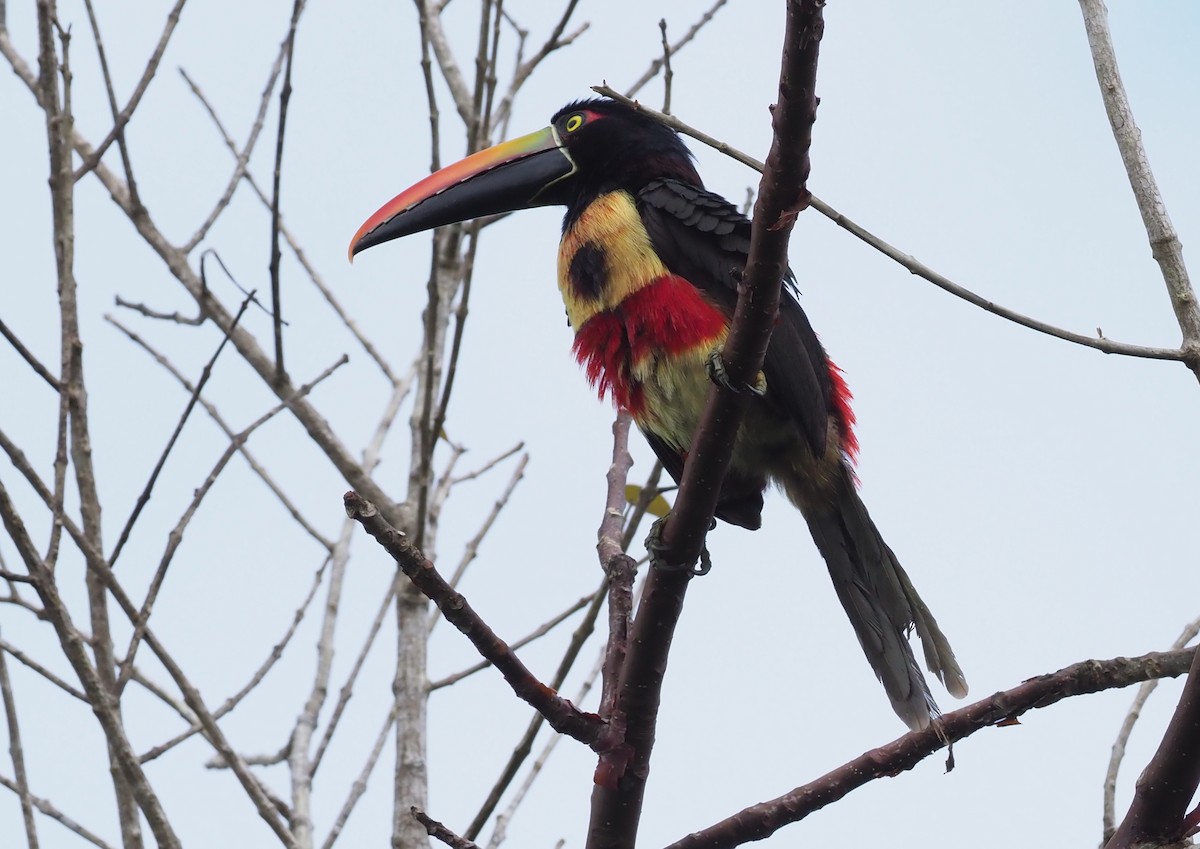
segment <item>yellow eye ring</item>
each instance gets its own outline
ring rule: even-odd
[[[582,115],[577,113],[569,117],[565,125],[566,132],[574,132],[580,128],[584,123],[584,119]]]

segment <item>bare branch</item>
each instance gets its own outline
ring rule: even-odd
[[[593,715],[583,713],[538,680],[474,611],[462,595],[454,591],[406,535],[390,525],[371,504],[352,491],[343,496],[348,516],[359,522],[367,532],[383,546],[413,583],[422,593],[441,608],[447,620],[458,628],[503,675],[517,695],[545,716],[555,729],[582,742],[590,743],[596,740],[603,726]]]
[[[631,647],[622,671],[615,712],[626,724],[622,741],[611,741],[602,757],[592,795],[592,814],[587,843],[588,849],[615,849],[635,845],[669,647],[691,575],[689,567],[699,559],[747,402],[747,395],[715,383],[709,390],[707,401],[685,462],[678,498],[662,529],[660,557],[667,563],[686,565],[682,570],[651,569],[630,635]],[[808,204],[809,147],[816,114],[815,81],[823,27],[823,0],[794,0],[788,3],[777,101],[772,112],[773,138],[756,204],[748,257],[729,334],[720,353],[733,386],[754,385],[777,315],[782,280],[787,269],[787,245],[796,215]]]
[[[596,593],[581,598],[566,609],[525,636],[512,643],[511,647],[514,651],[547,634],[575,613],[596,600]],[[427,686],[430,692],[449,686],[471,675],[490,667],[492,663],[486,659],[472,666],[431,683]]]
[[[429,835],[444,843],[452,849],[481,849],[475,843],[452,832],[441,823],[428,817],[425,813],[414,806],[411,810],[412,816],[420,822],[426,829]]]
[[[418,10],[422,28],[437,59],[444,81],[449,89],[459,115],[466,127],[472,127],[474,122],[472,111],[473,98],[450,47],[435,0],[414,0]]]
[[[59,381],[50,372],[20,341],[12,330],[0,318],[0,336],[4,337],[16,351],[30,366],[33,370],[57,392],[61,391]]]
[[[1106,353],[1152,359],[1184,361],[1187,356],[1182,349],[1141,346],[1115,341],[1102,336],[1088,336],[1063,329],[1024,315],[993,302],[956,283],[886,242],[814,195],[810,195],[809,205],[819,213],[916,275],[932,283],[945,291],[995,315],[1035,331]],[[592,87],[598,94],[615,99],[634,107],[664,124],[707,145],[761,173],[764,164],[747,154],[671,116],[665,115],[628,98],[606,85]]]
[[[114,300],[115,306],[128,309],[140,314],[145,317],[153,319],[167,321],[186,326],[201,326],[207,321],[207,317],[202,312],[193,317],[185,316],[177,311],[168,313],[155,310],[142,303],[135,303],[127,301],[118,294]]]
[[[0,698],[3,702],[8,730],[9,750],[13,765],[16,791],[19,798],[26,835],[26,839],[29,849],[38,849],[37,829],[33,815],[33,805],[26,772],[24,755],[15,700],[4,651],[0,651]]]
[[[1149,239],[1152,255],[1158,263],[1183,336],[1184,361],[1200,381],[1200,309],[1182,255],[1182,246],[1172,225],[1149,164],[1118,69],[1107,21],[1107,11],[1103,0],[1079,0],[1099,85],[1111,126]]]
[[[203,368],[199,379],[178,421],[133,508],[120,534],[113,551],[108,560],[109,566],[113,567],[130,535],[135,524],[143,509],[149,501],[155,484],[191,413],[195,407],[204,388],[212,374],[213,367],[229,340],[229,332],[237,325],[253,298],[253,291],[244,301],[234,317],[232,325],[223,335],[219,345]]]
[[[234,709],[262,680],[279,659],[290,642],[309,607],[321,582],[329,561],[328,557],[320,568],[315,572],[312,585],[307,595],[295,612],[287,630],[281,640],[274,645],[268,656],[243,687],[213,712],[213,719],[219,719]],[[154,759],[195,734],[203,731],[203,726],[192,716],[180,711],[192,724],[190,728],[164,743],[154,747],[139,757],[139,762],[144,763]],[[135,667],[133,678],[139,680]]]
[[[1112,750],[1103,788],[1103,812],[1102,819],[1103,833],[1101,845],[1107,843],[1116,831],[1115,816],[1115,801],[1116,783],[1120,766],[1125,754],[1126,746],[1134,726],[1140,717],[1141,711],[1161,679],[1153,678],[1141,684],[1112,746]],[[1172,651],[1181,649],[1200,633],[1200,618],[1187,625],[1172,646]]]
[[[322,844],[322,849],[331,849],[340,835],[354,808],[366,789],[368,780],[376,765],[386,742],[387,736],[396,720],[398,709],[394,702],[358,777],[352,783],[350,791],[325,840]]]
[[[479,547],[501,512],[507,504],[516,487],[523,478],[529,455],[524,453],[514,470],[505,489],[493,504],[492,508],[478,531],[465,545],[464,552],[449,581],[450,587],[457,587],[463,575],[470,564],[477,556]],[[432,630],[442,612],[438,608],[430,613],[429,629]]]
[[[286,373],[284,362],[282,309],[280,282],[280,192],[282,173],[282,162],[287,114],[292,90],[291,78],[296,32],[299,18],[304,6],[304,0],[294,0],[289,30],[285,40],[286,63],[281,90],[273,176],[273,189],[271,205],[271,233],[269,269],[271,285],[273,326],[275,346],[275,363],[277,380],[282,378]],[[311,834],[302,834],[297,837],[303,843],[310,842]]]
[[[177,0],[168,16],[158,42],[129,101],[117,116],[113,128],[105,138],[85,159],[72,176],[76,182],[93,169],[113,142],[123,135],[123,131],[157,71],[159,65],[170,38],[179,20],[185,0]]]
[[[709,23],[720,8],[726,4],[727,0],[717,0],[701,17],[676,43],[670,46],[669,54],[676,54],[694,38],[704,26]],[[639,90],[662,70],[667,61],[665,56],[654,60],[646,72],[633,84],[626,91],[624,97],[633,98]]]
[[[212,210],[194,234],[180,249],[184,255],[189,254],[203,239],[230,202],[237,186],[244,176],[249,158],[265,123],[266,114],[275,84],[282,70],[294,24],[289,24],[288,36],[285,37],[270,71],[260,99],[259,108],[246,143],[237,159],[234,171],[224,191]],[[195,92],[198,88],[181,67],[178,71]]]
[[[6,653],[74,698],[82,702],[87,703],[87,697],[80,691],[63,680],[48,669],[35,661],[17,647],[0,638],[0,653]]]
[[[328,551],[334,544],[317,530],[299,511],[298,507],[292,502],[275,482],[267,471],[243,443],[238,446],[238,450],[242,455],[251,469],[270,490],[296,522],[319,544]],[[145,339],[122,324],[110,315],[106,315],[105,320],[116,327],[165,369],[190,393],[195,392],[195,387],[167,358],[151,346]],[[201,396],[199,402],[229,440],[235,440],[236,434],[222,416],[214,405]]]
[[[117,680],[117,693],[121,691],[127,681],[140,641],[144,635],[159,590],[175,553],[182,541],[186,527],[220,474],[253,432],[289,406],[290,401],[284,401],[276,405],[235,436],[226,448],[201,486],[195,490],[193,498],[175,526],[168,535],[168,543],[148,589],[141,608],[133,621],[134,631]],[[303,397],[348,361],[348,357],[344,355],[309,383],[297,390],[297,397]]]
[[[570,33],[564,36],[565,29],[578,4],[578,0],[569,0],[550,35],[538,51],[525,62],[518,62],[507,90],[498,103],[493,118],[493,126],[506,126],[516,95],[524,84],[541,63],[552,53],[571,44],[589,28],[588,22],[583,24]],[[522,46],[527,32],[518,27],[514,26],[520,35]]]
[[[1055,673],[1034,677],[1013,688],[944,715],[941,721],[922,731],[909,733],[884,746],[871,750],[816,780],[769,801],[754,805],[716,824],[692,833],[670,845],[667,849],[729,849],[750,841],[764,839],[786,824],[796,822],[877,778],[890,777],[909,769],[934,752],[983,729],[997,727],[999,733],[1023,713],[1036,708],[1044,708],[1064,699],[1127,686],[1150,678],[1175,677],[1187,672],[1197,652],[1193,649],[1101,661],[1091,660],[1071,665]]]
[[[352,696],[354,685],[386,615],[391,608],[396,595],[397,583],[400,579],[397,574],[381,602],[375,618],[349,674],[339,693],[339,697],[311,763],[310,772],[315,775],[348,702]]]
[[[110,844],[63,813],[47,800],[31,794],[29,798],[33,806],[46,816],[56,821],[69,830],[100,849],[114,849]],[[0,774],[0,784],[13,792],[18,792],[16,783]]]

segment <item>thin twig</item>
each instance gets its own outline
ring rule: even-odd
[[[477,532],[465,545],[463,554],[449,581],[450,587],[457,587],[468,567],[478,555],[478,550],[482,542],[507,504],[522,478],[530,456],[526,452],[518,462],[505,488],[497,499]],[[440,608],[430,612],[429,628],[431,631],[440,617]]]
[[[55,392],[61,391],[59,381],[50,372],[20,341],[10,328],[0,318],[0,336],[4,337],[14,349],[30,366]]]
[[[275,84],[282,70],[288,47],[289,39],[286,35],[270,71],[260,98],[259,108],[246,142],[237,158],[235,169],[222,194],[212,210],[193,235],[179,248],[184,255],[189,254],[204,238],[209,230],[231,201],[234,191],[244,175],[250,156],[265,123],[266,114]],[[179,72],[189,84],[196,88],[184,70],[180,67]],[[293,31],[290,23],[288,33]]]
[[[415,807],[411,807],[411,815],[425,827],[429,835],[442,842],[453,849],[481,849],[475,843],[452,832],[441,823],[429,817],[422,811]]]
[[[1158,263],[1182,334],[1182,358],[1200,381],[1200,309],[1183,259],[1181,243],[1172,225],[1149,163],[1119,72],[1107,20],[1107,10],[1102,0],[1079,0],[1099,86],[1110,122],[1146,231],[1153,256]]]
[[[280,280],[280,194],[282,171],[282,163],[288,107],[292,91],[291,78],[295,41],[298,22],[306,0],[295,0],[286,41],[286,61],[279,101],[279,114],[273,174],[273,188],[271,206],[271,232],[269,269],[271,285],[273,328],[275,348],[276,378],[281,381],[286,373],[284,362],[282,310]],[[303,835],[299,837],[303,843],[311,835]]]
[[[312,601],[320,584],[329,561],[326,559],[314,575],[313,581],[308,593],[295,612],[287,630],[282,638],[275,644],[267,657],[242,688],[213,712],[214,719],[219,719],[233,710],[262,680],[280,658],[296,632]],[[138,758],[139,762],[145,763],[160,756],[195,734],[203,731],[203,726],[193,717],[188,717],[191,727],[167,741],[149,750]],[[136,669],[134,679],[137,680]]]
[[[148,620],[169,566],[182,540],[186,527],[221,473],[238,450],[257,429],[288,407],[290,402],[284,400],[273,407],[236,435],[225,449],[204,481],[195,491],[192,500],[168,536],[168,542],[151,582],[141,608],[133,621],[134,629],[126,655],[120,666],[116,692],[120,693],[127,681],[140,642],[146,631]],[[297,398],[306,395],[348,361],[348,357],[344,355],[327,368],[312,381],[297,390]]]
[[[1140,717],[1143,708],[1150,696],[1157,687],[1160,679],[1154,678],[1141,683],[1114,742],[1103,787],[1102,845],[1108,842],[1116,831],[1115,814],[1115,796],[1118,773],[1134,726]],[[1172,646],[1172,650],[1180,650],[1200,633],[1200,619],[1196,619],[1185,627]]]
[[[491,836],[488,842],[488,849],[497,849],[507,836],[507,826],[539,776],[562,736],[556,733],[550,735],[538,756],[534,760],[521,784],[517,787],[504,811],[497,815]],[[602,647],[591,670],[585,677],[573,700],[577,704],[583,704],[601,671],[605,654]]]
[[[347,514],[360,523],[367,532],[380,543],[419,590],[442,609],[447,621],[456,626],[503,675],[517,695],[536,709],[559,731],[585,743],[594,742],[602,730],[602,724],[592,715],[584,714],[536,678],[512,651],[476,613],[462,595],[454,591],[406,535],[390,525],[371,503],[351,491],[344,496]]]
[[[661,34],[661,42],[663,50],[662,65],[664,76],[664,88],[662,112],[666,114],[671,114],[670,106],[673,81],[673,70],[670,63],[671,49],[667,36],[667,20],[663,18],[658,22]]]
[[[176,3],[168,15],[158,42],[143,71],[142,75],[127,104],[117,116],[113,127],[108,134],[95,149],[88,154],[73,175],[73,179],[76,183],[96,167],[110,145],[122,135],[125,126],[130,120],[142,97],[156,73],[171,36],[179,20],[185,0],[176,0]]]
[[[323,548],[329,551],[334,543],[323,535],[300,513],[299,509],[287,496],[263,466],[258,461],[245,444],[241,444],[238,449],[251,469],[268,488],[293,519]],[[142,337],[128,328],[110,315],[104,315],[105,320],[120,330],[129,339],[147,353],[176,379],[187,392],[191,393],[195,391],[194,385],[160,352],[155,349]],[[228,439],[233,440],[236,434],[214,405],[201,396],[199,402]]]
[[[253,291],[244,301],[234,317],[232,325],[225,331],[218,346],[203,368],[200,376],[180,416],[172,433],[168,439],[120,534],[108,561],[110,567],[114,566],[142,511],[150,499],[156,482],[168,458],[199,399],[200,395],[211,376],[216,362],[229,340],[229,335],[241,319],[253,298]]]
[[[100,849],[114,849],[111,845],[94,833],[63,813],[47,800],[31,794],[29,798],[33,806],[46,816]],[[17,785],[10,779],[0,774],[0,784],[13,792],[17,792]]]
[[[727,0],[715,0],[714,4],[688,30],[676,43],[670,46],[669,54],[676,54],[685,46],[694,39],[703,27],[709,23],[720,8],[726,4]],[[631,98],[663,69],[665,62],[665,57],[659,57],[651,62],[650,66],[646,72],[626,90],[625,96]]]
[[[72,697],[82,702],[87,703],[86,695],[34,660],[16,646],[0,638],[0,653],[6,653],[59,688]]]
[[[816,211],[911,272],[949,293],[993,314],[1032,330],[1106,353],[1144,358],[1182,361],[1186,359],[1185,352],[1177,348],[1148,347],[1119,342],[1100,336],[1090,336],[1069,331],[1024,315],[989,300],[958,284],[896,248],[847,217],[813,194],[808,204]],[[592,86],[597,93],[632,106],[675,130],[691,137],[760,172],[764,164],[743,152],[671,116],[666,115],[630,99],[606,85]]]
[[[355,806],[367,789],[367,782],[377,763],[390,731],[396,720],[398,707],[393,703],[373,746],[358,776],[352,784],[349,793],[322,844],[322,849],[331,849],[341,833]]]
[[[596,597],[595,593],[581,598],[566,609],[525,636],[513,642],[511,648],[516,650],[544,636],[575,613],[593,602]],[[490,661],[484,660],[467,668],[432,682],[427,686],[430,692],[452,685],[471,675],[488,668],[492,665]]]
[[[21,736],[15,700],[4,651],[0,651],[0,698],[3,702],[8,730],[9,750],[13,765],[16,791],[19,798],[26,835],[26,839],[29,849],[38,849],[38,839],[36,825],[33,814],[33,805],[29,787]]]

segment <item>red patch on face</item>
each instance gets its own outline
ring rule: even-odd
[[[634,366],[648,358],[674,355],[703,346],[714,347],[728,324],[725,315],[705,299],[686,279],[672,275],[666,275],[639,289],[624,299],[616,308],[595,315],[578,328],[573,349],[588,378],[602,398],[610,393],[616,404],[637,416],[645,406],[641,385],[632,376]]]
[[[859,450],[859,443],[853,429],[856,417],[851,407],[852,395],[844,378],[842,370],[831,360],[827,362],[832,391],[833,412],[837,420],[842,449],[851,462],[856,461]]]

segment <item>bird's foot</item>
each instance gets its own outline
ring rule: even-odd
[[[711,557],[707,549],[706,543],[702,543],[699,562],[690,564],[686,563],[679,564],[666,562],[661,556],[665,546],[661,539],[662,531],[669,514],[654,522],[645,542],[648,556],[648,561],[651,568],[672,572],[686,572],[694,576],[702,576],[708,574],[712,567]],[[716,523],[714,519],[708,529],[712,530]]]
[[[749,392],[759,397],[765,396],[767,387],[765,375],[760,371],[757,376],[754,384],[744,384],[740,386],[734,385],[729,377],[719,349],[713,349],[709,354],[706,360],[706,370],[711,381],[736,393]]]

